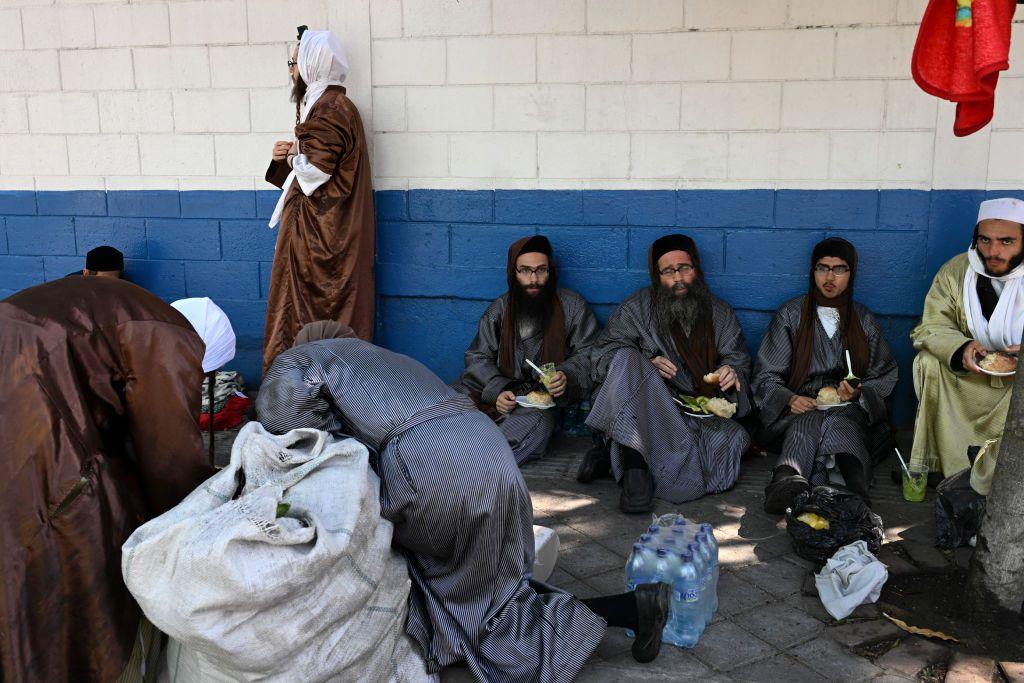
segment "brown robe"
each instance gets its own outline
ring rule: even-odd
[[[198,422],[204,344],[181,314],[139,286],[108,277],[65,278],[24,290],[0,302],[0,583],[0,681],[113,681],[121,674],[132,651],[141,612],[122,581],[121,545],[138,525],[172,507],[213,473],[203,449]]]
[[[330,86],[317,100],[305,121],[294,128],[301,150],[313,165],[332,177],[306,197],[296,180],[292,183],[282,213],[267,303],[263,363],[265,373],[276,356],[291,347],[295,336],[305,324],[320,320],[334,320],[351,327],[359,338],[369,341],[373,338],[375,297],[373,273],[375,226],[371,168],[362,124],[358,111],[341,86]],[[290,170],[286,163],[272,162],[266,174],[267,181],[282,188]]]

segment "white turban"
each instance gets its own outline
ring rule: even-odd
[[[301,103],[300,121],[305,121],[308,113],[327,87],[342,84],[348,74],[349,66],[345,52],[339,41],[329,30],[305,30],[302,35],[297,56],[299,74],[308,87]]]
[[[1015,222],[1024,225],[1024,201],[1015,198],[1005,197],[985,201],[980,204],[977,222],[979,223],[983,220],[992,219],[1001,219]]]
[[[174,302],[170,305],[184,315],[205,344],[205,351],[202,363],[203,372],[207,373],[221,368],[235,356],[236,338],[227,315],[209,297],[183,299]]]

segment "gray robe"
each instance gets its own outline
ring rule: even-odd
[[[854,301],[869,347],[870,356],[866,377],[862,378],[862,394],[857,403],[824,411],[816,410],[798,415],[791,414],[787,403],[794,394],[815,398],[819,390],[826,385],[837,386],[848,373],[840,331],[830,338],[819,320],[815,319],[815,335],[813,354],[806,379],[795,393],[787,385],[796,334],[799,326],[805,295],[789,300],[778,310],[761,343],[753,380],[754,399],[760,410],[760,418],[765,428],[765,441],[769,442],[784,438],[778,465],[790,465],[815,485],[826,484],[831,457],[839,453],[851,453],[861,461],[866,470],[870,470],[870,457],[866,443],[866,429],[887,420],[887,400],[899,378],[897,366],[876,319],[866,307]]]
[[[479,323],[477,333],[465,354],[465,370],[452,388],[467,394],[479,394],[482,404],[493,405],[502,391],[509,389],[525,393],[532,388],[541,388],[537,374],[525,361],[529,359],[538,364],[544,331],[538,328],[523,334],[522,325],[517,333],[515,377],[504,377],[498,365],[502,322],[510,294],[506,292],[488,306]],[[566,289],[558,289],[557,293],[565,315],[566,359],[556,367],[567,375],[566,392],[555,400],[557,408],[571,407],[589,394],[591,388],[590,371],[590,350],[600,331],[597,321],[586,302],[578,293]],[[518,464],[541,457],[545,452],[554,429],[557,415],[555,409],[542,410],[517,406],[510,413],[497,417],[496,422],[512,448]]]
[[[430,673],[464,659],[478,681],[571,681],[603,637],[606,623],[571,595],[532,580],[534,553],[531,499],[508,446],[494,423],[417,361],[357,339],[331,339],[295,347],[278,356],[263,381],[257,401],[259,420],[273,433],[303,427],[353,435],[378,452],[373,461],[381,480],[381,515],[394,524],[394,543],[406,554],[414,586],[406,629],[424,648]]]
[[[654,318],[652,288],[648,286],[632,294],[615,309],[592,351],[592,377],[599,384],[586,424],[611,438],[612,467],[617,480],[622,474],[620,446],[626,446],[637,451],[645,458],[654,479],[656,496],[674,503],[679,503],[726,490],[734,485],[739,473],[740,459],[751,443],[748,434],[736,421],[715,416],[700,418],[684,415],[672,398],[674,393],[694,395],[694,384],[671,338],[660,333]],[[723,396],[737,405],[737,418],[750,411],[749,380],[751,361],[740,325],[730,305],[712,295],[712,314],[718,356],[716,366],[729,365],[736,371],[741,385],[741,391],[732,390]],[[659,355],[667,357],[679,370],[671,381],[663,380],[649,359]]]

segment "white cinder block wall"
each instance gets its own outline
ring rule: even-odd
[[[924,95],[910,79],[909,60],[925,0],[318,0],[120,0],[0,0],[0,189],[268,189],[262,178],[272,141],[287,134],[294,120],[285,66],[297,23],[330,27],[347,46],[352,69],[348,84],[371,136],[377,189],[435,188],[688,188],[692,187],[905,188],[1020,188],[1024,127],[1024,11],[1015,23],[1011,70],[1000,80],[994,124],[964,140],[951,136],[953,105]]]

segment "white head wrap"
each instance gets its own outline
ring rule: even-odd
[[[975,245],[968,250],[969,267],[964,278],[963,293],[964,306],[967,323],[972,336],[988,350],[1003,350],[1012,345],[1020,344],[1024,327],[1024,263],[1020,264],[1003,276],[993,276],[988,273]],[[1024,201],[1013,198],[999,198],[982,202],[979,208],[978,223],[990,219],[1000,219],[1012,221],[1024,225]],[[977,292],[978,277],[987,277],[994,281],[1003,283],[998,302],[990,318],[986,321]]]
[[[204,374],[221,368],[235,356],[236,338],[227,315],[209,297],[183,299],[174,302],[170,305],[184,315],[206,345],[202,365]]]

